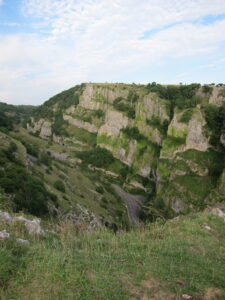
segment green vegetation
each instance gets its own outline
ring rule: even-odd
[[[224,167],[224,157],[223,153],[219,153],[215,151],[211,150],[205,152],[199,151],[192,149],[190,149],[186,151],[181,153],[177,153],[178,157],[181,157],[186,160],[189,160],[197,164],[202,167],[207,168],[209,171],[209,175],[216,181],[222,172]]]
[[[186,123],[188,123],[190,121],[193,114],[193,109],[186,109],[183,113],[180,119],[179,118],[179,122]]]
[[[171,118],[175,107],[179,108],[180,109],[192,108],[196,107],[197,104],[201,102],[201,98],[200,98],[196,96],[196,91],[200,88],[200,84],[196,83],[195,83],[188,85],[179,85],[181,86],[170,85],[164,86],[154,82],[152,83],[147,85],[147,91],[156,93],[160,96],[159,97],[170,101],[171,103]]]
[[[6,131],[7,132],[8,130],[12,130],[13,128],[13,123],[11,119],[6,116],[4,112],[0,111],[0,131],[4,131],[2,132]]]
[[[185,144],[186,140],[186,136],[176,136],[178,137],[174,136],[168,135],[164,141],[163,146],[163,151],[170,149],[175,149],[184,144]]]
[[[62,111],[58,111],[55,116],[53,125],[52,126],[52,132],[57,135],[60,136],[60,135],[63,136],[68,136],[68,134],[65,127],[66,127],[67,123],[68,122],[63,119],[63,115]]]
[[[45,165],[49,167],[51,167],[52,161],[50,154],[51,153],[42,152],[40,156],[40,162]]]
[[[121,131],[130,139],[134,139],[138,141],[145,139],[147,138],[142,134],[140,133],[138,128],[136,127],[125,127],[127,128],[123,128]]]
[[[82,128],[80,128],[70,125],[68,125],[67,128],[67,132],[69,136],[74,137],[78,140],[82,142],[91,146],[95,146],[96,145],[96,141],[97,135],[93,133],[91,133],[86,130]]]
[[[44,215],[48,213],[48,201],[53,201],[57,206],[57,201],[56,196],[48,192],[45,187],[42,181],[31,174],[27,171],[21,160],[17,159],[17,152],[18,148],[16,144],[11,141],[7,149],[0,150],[0,161],[1,165],[0,174],[0,188],[2,188],[5,193],[11,195],[10,199],[10,206],[14,211],[18,211],[22,210],[37,216]]]
[[[157,128],[162,135],[164,136],[166,135],[169,123],[169,121],[168,120],[164,120],[161,124],[161,119],[157,116],[152,116],[151,119],[146,119],[146,124],[153,127]]]
[[[34,106],[25,105],[21,105],[15,106],[16,105],[11,105],[4,103],[0,102],[0,130],[2,130],[2,128],[7,128],[8,130],[12,130],[13,126],[13,124],[21,124],[25,121],[27,121],[30,115],[35,108]]]
[[[225,87],[222,87],[220,91],[219,96],[225,97]]]
[[[210,140],[211,144],[215,146],[219,146],[220,142],[220,136],[224,125],[225,117],[225,104],[223,104],[223,105],[219,107],[214,105],[208,105],[204,107],[204,112],[206,121],[209,128],[212,134],[211,133]]]
[[[204,85],[202,88],[202,91],[205,93],[210,95],[212,93],[213,89],[213,87],[208,85]]]
[[[111,152],[106,149],[98,147],[96,147],[89,151],[87,151],[79,152],[75,155],[82,160],[84,164],[90,164],[97,167],[101,168],[103,167],[107,167],[115,161],[114,157],[112,156]]]
[[[216,216],[204,214],[197,214],[160,224],[160,220],[154,224],[149,224],[145,229],[135,230],[117,235],[103,229],[86,235],[82,226],[75,226],[70,222],[59,224],[58,229],[58,236],[51,236],[43,238],[33,238],[30,246],[19,245],[14,238],[15,234],[10,240],[0,244],[0,275],[1,281],[0,294],[3,299],[91,299],[114,300],[116,294],[116,299],[120,300],[131,299],[182,299],[182,295],[186,294],[191,296],[195,299],[216,299],[221,300],[225,298],[224,290],[225,282],[224,275],[225,271],[224,258],[225,243],[223,238],[225,234],[223,219]],[[17,229],[16,233],[21,236],[21,230]],[[213,229],[209,231],[205,228],[206,225]]]
[[[66,190],[65,187],[64,183],[60,180],[58,180],[54,182],[54,187],[58,190],[64,193],[65,193]]]
[[[133,95],[129,97],[130,93],[128,96],[129,103],[127,100],[121,97],[116,98],[113,103],[113,105],[115,109],[126,113],[127,117],[134,119],[135,117],[135,109],[133,104],[138,100],[137,96],[132,94]]]

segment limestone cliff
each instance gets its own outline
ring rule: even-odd
[[[198,209],[204,206],[207,200],[208,194],[219,185],[224,185],[220,179],[223,168],[223,151],[222,146],[224,139],[224,132],[220,124],[221,133],[216,134],[211,121],[211,112],[221,114],[220,109],[225,102],[224,87],[201,87],[195,84],[188,86],[171,86],[165,87],[158,85],[99,84],[89,83],[70,89],[69,99],[57,96],[52,98],[44,104],[39,115],[34,115],[27,128],[31,132],[45,139],[49,139],[54,143],[64,145],[75,151],[89,151],[97,146],[108,150],[117,161],[100,169],[107,173],[122,176],[123,180],[121,184],[124,188],[141,190],[145,193],[155,193],[155,201],[162,201],[176,213],[187,211],[191,209]]]

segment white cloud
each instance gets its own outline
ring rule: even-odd
[[[143,69],[156,67],[157,64],[175,57],[189,57],[214,53],[220,49],[221,43],[225,41],[225,21],[221,20],[207,25],[200,21],[205,16],[225,13],[225,5],[224,0],[216,0],[212,1],[206,0],[116,0],[112,1],[100,0],[23,0],[23,13],[33,18],[34,25],[41,30],[39,35],[23,34],[0,37],[0,97],[7,97],[8,101],[30,103],[40,102],[56,92],[83,81],[126,81],[130,74],[141,74]],[[148,30],[157,30],[155,34],[145,39],[140,39]],[[41,35],[42,30],[48,31],[48,36]]]
[[[16,27],[21,26],[21,24],[14,22],[0,22],[0,25],[11,27]]]

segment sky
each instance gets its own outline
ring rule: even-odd
[[[162,84],[199,82],[203,84],[208,83],[225,83],[225,0],[56,0],[0,0],[0,101],[12,104],[26,104],[39,105],[55,94],[83,82],[104,82],[147,83],[155,81]]]

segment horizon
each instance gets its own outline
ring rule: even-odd
[[[85,82],[117,82],[143,84],[155,81],[164,84],[173,84],[198,82],[202,84],[219,83],[224,83],[225,77],[225,0],[217,0],[213,2],[208,0],[185,1],[153,0],[140,2],[136,0],[117,0],[109,5],[103,0],[14,0],[10,1],[0,0],[0,101],[10,104],[19,105],[40,105],[54,95],[75,85]]]

